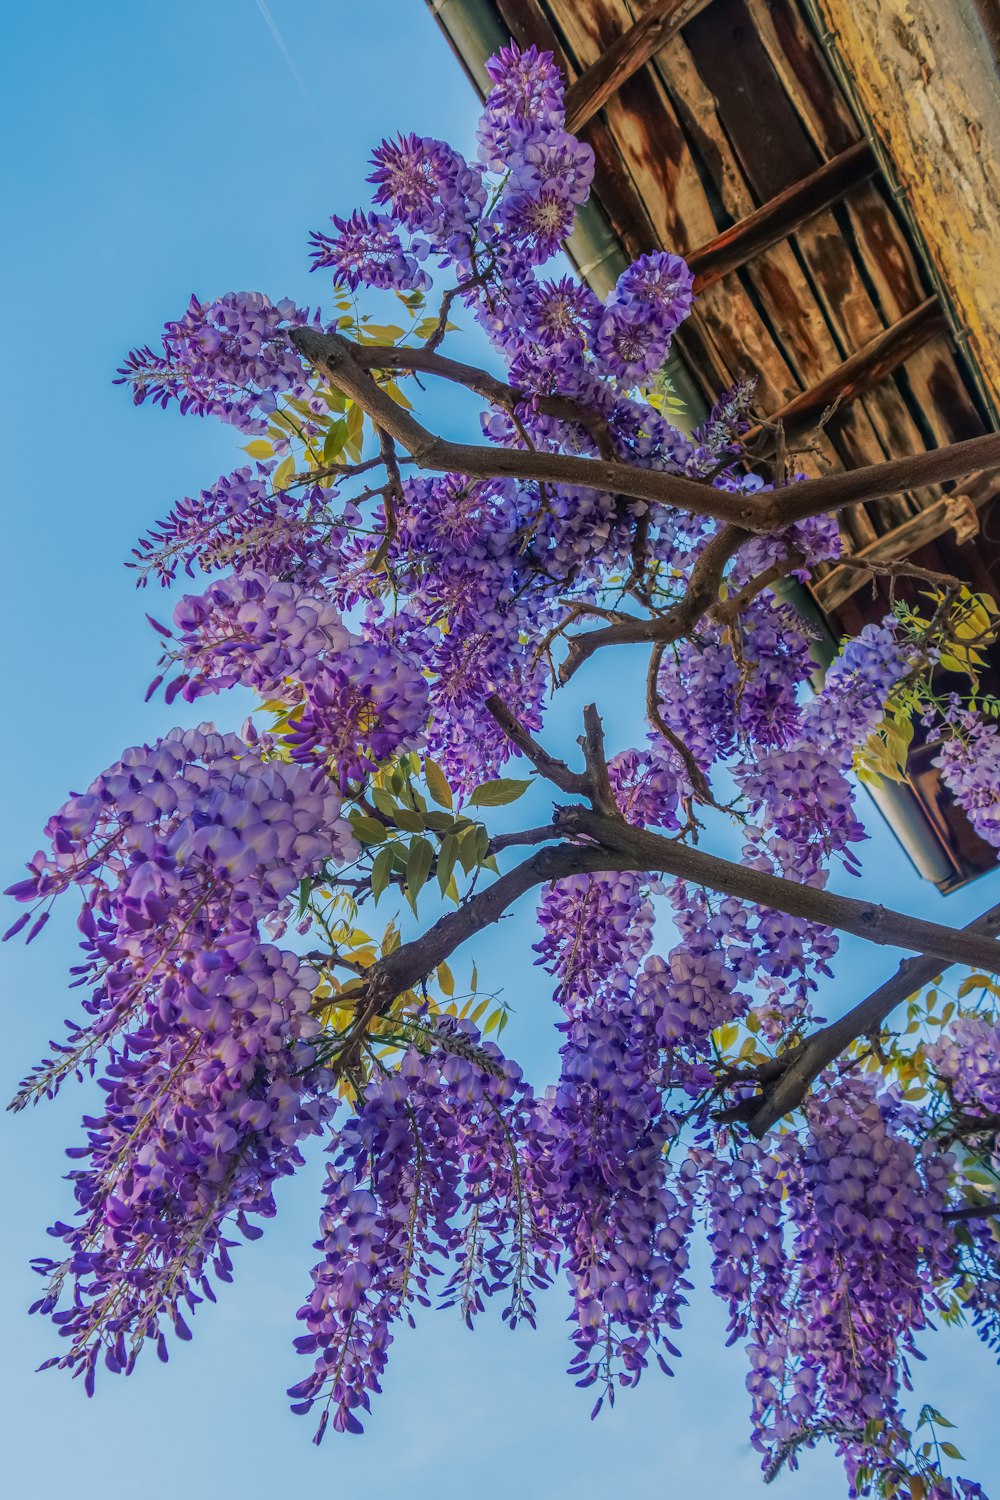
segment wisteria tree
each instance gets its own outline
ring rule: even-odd
[[[238,734],[206,724],[133,748],[55,814],[15,896],[30,941],[63,891],[80,895],[82,1017],[23,1083],[14,1107],[53,1094],[67,1077],[98,1074],[102,1101],[71,1153],[77,1213],[51,1230],[62,1249],[36,1263],[64,1351],[51,1360],[94,1387],[99,1364],[127,1374],[147,1341],[166,1359],[168,1338],[231,1272],[235,1237],[256,1238],[308,1142],[328,1154],[317,1263],[305,1283],[294,1410],[357,1433],[388,1358],[395,1324],[434,1302],[457,1308],[469,1326],[498,1297],[504,1321],[532,1323],[537,1296],[558,1280],[572,1299],[570,1374],[601,1403],[676,1357],[692,1234],[708,1235],[712,1283],[746,1352],[752,1436],[769,1478],[823,1437],[841,1452],[852,1493],[973,1498],[979,1484],[950,1476],[936,1411],[903,1409],[909,1362],[932,1319],[967,1320],[1000,1348],[1000,1020],[1000,906],[960,932],[826,889],[831,866],[857,870],[854,770],[895,775],[913,730],[938,742],[942,780],[983,838],[1000,847],[1000,704],[981,696],[977,673],[996,634],[996,605],[953,577],[893,564],[894,609],[843,647],[815,692],[811,631],[782,584],[839,555],[841,507],[1000,465],[998,435],[850,473],[804,478],[776,441],[748,445],[752,387],[727,392],[691,437],[674,427],[662,373],[673,332],[691,308],[692,276],[678,256],[658,251],[629,265],[606,304],[573,278],[543,278],[591,187],[592,152],[564,131],[562,83],[548,56],[511,49],[494,58],[476,158],[412,134],[373,153],[374,206],[314,235],[314,263],[333,272],[333,306],[315,314],[253,292],[196,301],[119,372],[135,398],[223,419],[244,434],[249,461],[176,507],[135,549],[139,583],[211,575],[177,603],[152,689],[190,702],[239,684],[263,700]],[[473,972],[469,994],[456,993],[453,956],[524,897],[538,900],[536,961],[553,981],[562,1068],[555,1084],[535,1091],[498,1044],[507,1014]],[[576,758],[554,754],[560,690],[588,659],[629,644],[648,648],[644,742],[606,754],[617,725],[615,700],[585,710]],[[820,1014],[841,931],[909,953],[893,977],[828,1025]],[[428,431],[413,415],[428,382],[451,382],[481,399],[483,442],[457,443]],[[479,322],[497,355],[491,372],[442,352],[458,309]],[[549,821],[496,833],[488,812],[547,782]],[[926,986],[953,964],[976,969],[945,1010]],[[395,301],[404,326],[376,324],[355,300],[362,287]],[[705,848],[729,824],[743,841],[739,862]]]

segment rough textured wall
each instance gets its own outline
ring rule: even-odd
[[[833,42],[851,76],[860,102],[890,158],[945,287],[969,334],[969,349],[1000,408],[1000,87],[992,55],[970,0],[814,0],[818,13],[835,34]]]

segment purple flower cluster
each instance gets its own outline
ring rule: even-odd
[[[605,986],[618,987],[623,976],[634,976],[650,944],[653,910],[640,876],[628,872],[572,876],[554,883],[546,892],[537,910],[542,936],[532,947],[539,956],[536,962],[559,979],[555,998],[571,1013],[593,999]]]
[[[317,580],[330,569],[350,527],[360,525],[361,515],[349,501],[340,506],[335,520],[329,513],[330,492],[315,484],[297,492],[273,490],[271,477],[275,466],[272,462],[243,467],[221,478],[196,498],[185,498],[132,550],[141,586],[154,573],[165,587],[175,580],[180,569],[193,578],[196,567],[205,573],[230,566],[303,582]]]
[[[938,1299],[934,1286],[949,1274],[952,1238],[942,1219],[949,1178],[948,1162],[928,1145],[919,1148],[906,1137],[906,1114],[863,1080],[840,1080],[809,1100],[806,1111],[809,1129],[798,1162],[786,1165],[790,1219],[796,1235],[789,1260],[792,1271],[784,1322],[775,1317],[772,1298],[763,1299],[766,1324],[755,1319],[749,1350],[756,1447],[769,1456],[819,1427],[835,1431],[850,1476],[867,1458],[866,1425],[879,1419],[884,1425],[877,1445],[886,1464],[910,1441],[898,1408],[899,1385],[907,1380],[906,1360]]]
[[[205,304],[193,297],[183,317],[164,326],[161,355],[146,346],[130,352],[116,382],[131,385],[136,405],[148,399],[164,407],[177,400],[182,412],[216,416],[248,433],[266,432],[267,418],[276,408],[279,394],[305,399],[312,394],[302,362],[287,336],[287,329],[308,323],[308,315],[286,299],[276,304],[261,293],[231,293]]]
[[[827,673],[823,689],[808,705],[803,716],[803,736],[838,766],[849,768],[855,751],[878,726],[884,716],[886,704],[895,688],[911,669],[915,659],[914,654],[900,639],[895,620],[890,616],[878,624],[867,624],[858,635],[848,642]]]
[[[595,332],[594,344],[595,354],[607,372],[629,386],[639,384],[656,374],[665,362],[673,333],[691,310],[693,275],[681,257],[663,252],[654,252],[640,258],[623,272]]]
[[[469,1325],[488,1297],[505,1292],[504,1320],[534,1319],[534,1291],[548,1282],[549,1239],[539,1222],[517,1151],[532,1102],[516,1066],[504,1060],[493,1043],[482,1043],[471,1023],[439,1023],[429,1031],[430,1051],[408,1049],[396,1070],[371,1078],[358,1112],[340,1131],[334,1164],[329,1168],[312,1293],[298,1315],[308,1331],[295,1341],[298,1352],[316,1356],[313,1372],[290,1390],[298,1415],[320,1405],[319,1442],[332,1414],[334,1429],[358,1432],[386,1362],[394,1322],[413,1319],[412,1307],[431,1305],[434,1277],[450,1273],[441,1293],[446,1306],[458,1302]]]
[[[294,758],[327,767],[340,783],[363,776],[372,765],[418,743],[427,717],[427,682],[410,658],[387,644],[358,638],[344,626],[340,612],[328,594],[293,583],[276,582],[264,572],[246,571],[217,580],[202,596],[185,596],[175,609],[174,620],[179,632],[177,648],[165,660],[179,660],[185,670],[167,689],[190,700],[240,683],[266,695],[284,697],[297,705],[288,742]]]
[[[666,1152],[678,1129],[656,1082],[655,1043],[641,1017],[635,1016],[624,994],[609,994],[607,1003],[581,1011],[566,1022],[560,1082],[539,1101],[526,1145],[528,1174],[548,1212],[553,1231],[564,1250],[564,1263],[574,1300],[574,1356],[569,1369],[582,1387],[599,1383],[603,1389],[591,1415],[596,1415],[606,1396],[613,1402],[615,1386],[634,1387],[652,1357],[669,1373],[664,1354],[678,1354],[668,1335],[678,1327],[687,1289],[688,1239],[692,1223],[692,1194],[686,1178],[674,1173]]]
[[[164,1358],[161,1320],[169,1317],[181,1338],[188,1335],[181,1309],[209,1296],[208,1271],[230,1280],[229,1224],[254,1237],[246,1215],[273,1215],[273,1182],[299,1165],[298,1141],[317,1131],[330,1112],[312,1044],[320,1027],[310,1012],[316,972],[261,939],[261,923],[279,912],[302,879],[352,856],[354,844],[332,787],[314,788],[304,769],[262,759],[244,743],[204,726],[134,749],[56,813],[47,827],[52,853],[36,855],[30,877],[12,890],[23,902],[45,900],[73,884],[86,894],[80,920],[85,961],[76,969],[77,983],[88,987],[85,1017],[24,1084],[18,1102],[53,1093],[67,1073],[94,1068],[106,1050],[103,1112],[85,1118],[87,1145],[71,1153],[89,1164],[73,1173],[79,1218],[52,1231],[68,1245],[66,1259],[37,1261],[50,1286],[35,1309],[51,1313],[71,1345],[59,1363],[83,1372],[91,1390],[100,1353],[111,1370],[130,1369],[146,1336],[156,1336]],[[56,1310],[71,1286],[71,1306]]]
[[[941,771],[942,779],[980,837],[993,846],[1000,847],[1000,732],[995,724],[985,722],[968,710],[952,709],[948,716],[951,733],[934,763]]]
[[[955,1018],[937,1041],[927,1047],[926,1054],[938,1076],[945,1080],[956,1104],[969,1113],[993,1116],[1000,1122],[1000,1025],[988,1017],[967,1015]]]

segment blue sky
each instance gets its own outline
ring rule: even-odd
[[[314,304],[327,288],[307,272],[307,230],[364,200],[367,150],[384,134],[407,128],[467,143],[476,113],[471,91],[422,3],[270,0],[283,51],[255,0],[175,0],[169,5],[38,3],[7,17],[2,86],[8,228],[1,245],[7,343],[0,369],[6,490],[3,608],[4,869],[14,879],[50,811],[132,743],[157,735],[180,716],[141,699],[158,651],[123,561],[136,535],[181,496],[233,466],[237,450],[230,430],[132,406],[110,379],[123,353],[181,310],[191,290],[259,289]],[[26,1260],[46,1247],[44,1226],[70,1207],[62,1149],[75,1139],[84,1098],[72,1087],[54,1104],[4,1121],[0,1149],[5,1189],[2,1298],[4,1469],[11,1494],[105,1496],[110,1483],[157,1500],[312,1489],[404,1486],[409,1496],[499,1500],[526,1483],[548,1497],[711,1492],[759,1483],[747,1442],[741,1353],[722,1349],[724,1316],[710,1297],[695,1294],[675,1381],[652,1375],[595,1424],[588,1423],[589,1400],[562,1374],[568,1351],[561,1296],[547,1297],[539,1332],[511,1335],[490,1319],[471,1337],[450,1314],[424,1316],[416,1334],[402,1333],[367,1436],[310,1446],[310,1423],[289,1416],[282,1390],[302,1373],[290,1344],[312,1261],[321,1164],[286,1186],[277,1223],[239,1258],[237,1284],[197,1319],[194,1343],[175,1347],[169,1367],[148,1361],[129,1382],[105,1378],[93,1403],[59,1373],[31,1373],[53,1346],[49,1328],[23,1314],[37,1287]],[[9,1094],[68,1012],[65,970],[74,959],[72,912],[64,910],[36,946],[4,949],[5,1037],[2,1087]],[[969,1473],[1000,1480],[1000,1444],[992,1437],[995,1364],[970,1334],[932,1337],[918,1387],[958,1422]],[[532,917],[523,909],[478,950],[479,961],[518,1009],[507,1035],[540,1083],[554,1052],[546,979],[526,961]],[[944,900],[913,875],[873,813],[867,887],[900,908],[960,924],[996,898],[996,879]],[[895,965],[895,955],[847,943],[828,1009],[845,1006]],[[778,1494],[833,1500],[844,1492],[836,1464],[820,1452],[778,1483]],[[615,667],[582,674],[574,701],[611,692],[619,740],[637,711]],[[220,723],[239,719],[223,702]]]

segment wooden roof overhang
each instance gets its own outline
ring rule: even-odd
[[[509,38],[553,52],[568,78],[567,124],[595,150],[595,210],[567,248],[596,290],[606,292],[625,260],[662,246],[683,254],[696,274],[696,307],[676,338],[683,365],[706,402],[744,376],[757,377],[757,403],[763,419],[782,423],[788,447],[804,444],[796,465],[810,472],[856,467],[969,438],[997,425],[991,372],[970,357],[968,336],[880,137],[871,124],[828,27],[831,7],[862,8],[866,0],[427,0],[480,92],[484,57]],[[957,573],[985,592],[1000,593],[1000,475],[983,473],[948,491],[936,487],[850,508],[841,518],[846,550],[876,562],[913,557],[926,567]],[[877,799],[921,872],[947,890],[994,865],[996,852],[982,845],[940,786],[928,752],[914,757],[909,785]],[[815,604],[837,638],[886,612],[885,588],[858,568],[825,567],[811,589]],[[1000,223],[988,225],[1000,291]]]

